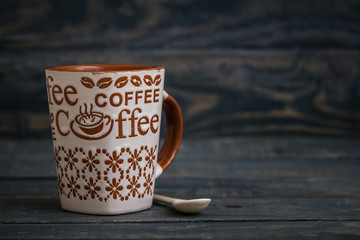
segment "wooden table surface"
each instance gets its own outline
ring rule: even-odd
[[[184,139],[183,143],[177,158],[171,166],[156,182],[156,193],[182,198],[194,198],[209,197],[213,199],[209,207],[198,215],[187,215],[181,214],[166,206],[154,204],[151,209],[138,213],[114,216],[96,216],[66,212],[61,209],[57,189],[55,163],[53,159],[52,145],[50,141],[27,142],[0,142],[0,239],[16,238],[29,239],[41,239],[45,238],[58,239],[116,239],[133,238],[144,239],[159,238],[244,239],[360,239],[360,139],[317,138],[311,137],[253,137],[242,138]]]

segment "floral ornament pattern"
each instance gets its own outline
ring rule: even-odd
[[[122,155],[122,151],[119,155],[115,152],[117,151],[113,151],[112,155],[110,155],[108,160],[104,161],[106,162],[104,163],[110,167],[106,169],[108,170],[111,169],[114,174],[117,170],[120,170],[120,165],[125,161],[119,157]]]
[[[113,178],[111,182],[111,183],[107,181],[109,185],[105,188],[106,190],[106,191],[110,192],[109,194],[114,198],[112,199],[117,199],[117,197],[121,197],[121,191],[123,190],[123,186],[120,185],[120,180],[118,180],[115,178]],[[107,179],[108,178],[104,179],[107,180]]]
[[[94,181],[92,177],[90,177],[89,181],[86,181],[87,185],[84,186],[84,189],[88,191],[87,194],[88,195],[90,195],[92,199],[94,199],[96,195],[97,197],[99,196],[98,193],[101,189],[97,184],[96,186],[97,182],[95,179]],[[86,197],[83,198],[86,199]]]
[[[131,180],[130,177],[127,178],[129,182],[128,186],[127,184],[127,189],[130,190],[129,195],[132,195],[132,197],[136,197],[134,196],[138,195],[140,199],[140,195],[138,190],[140,187],[141,186],[138,180],[139,180],[139,178],[135,176],[132,176]]]
[[[96,164],[97,166],[100,162],[99,160],[95,159],[95,155],[90,151],[88,151],[88,156],[87,154],[86,158],[82,159],[82,161],[88,169],[91,173],[95,167]]]
[[[75,156],[75,151],[73,151],[70,149],[69,149],[64,159],[67,164],[66,166],[68,167],[69,165],[70,170],[74,170],[73,169],[75,165],[78,161],[78,160]]]
[[[145,194],[152,195],[153,183],[152,178],[152,174],[145,175],[145,174],[144,172],[145,182],[144,184],[145,190],[143,194],[143,195]]]
[[[116,149],[109,151],[106,149],[90,149],[85,151],[83,148],[75,147],[68,149],[62,146],[57,146],[54,148],[57,171],[58,184],[59,194],[68,198],[76,198],[80,200],[85,200],[90,199],[100,201],[110,201],[108,199],[124,201],[135,198],[141,199],[147,196],[152,196],[154,187],[154,178],[157,149],[157,145],[153,146],[141,146],[135,149],[125,148]]]
[[[144,150],[147,152],[145,159],[146,163],[146,164],[144,168],[144,171],[147,167],[153,169],[154,169],[155,165],[154,167],[155,160],[156,158],[155,153],[157,149],[157,145],[154,146],[156,147],[152,147],[150,150],[146,145]]]
[[[132,169],[135,170],[137,168],[139,168],[139,162],[143,161],[142,160],[142,157],[140,155],[140,150],[139,152],[136,148],[133,153],[132,153],[130,158],[128,158],[128,163],[130,163],[130,167],[134,168]]]
[[[77,197],[76,196],[78,193],[79,188],[80,190],[80,186],[77,182],[77,179],[72,176],[71,176],[67,185],[68,188],[70,189],[68,197],[70,197],[71,193],[73,196],[73,197]]]

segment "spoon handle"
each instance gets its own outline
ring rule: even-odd
[[[154,201],[160,202],[164,202],[170,204],[172,204],[177,200],[179,199],[169,197],[156,194],[154,194],[154,198],[153,196]]]

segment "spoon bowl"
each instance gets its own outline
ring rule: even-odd
[[[178,211],[184,213],[190,214],[194,214],[199,212],[206,208],[210,203],[211,199],[207,198],[195,199],[188,200],[173,198],[155,194],[154,197],[154,201],[157,202],[164,202],[170,204]]]
[[[201,199],[183,200],[178,200],[176,201],[172,204],[177,211],[190,214],[197,213],[201,211],[207,207],[210,203],[211,201],[212,200],[207,198],[203,198]]]

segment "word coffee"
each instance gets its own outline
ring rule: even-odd
[[[93,103],[80,103],[77,87],[70,85],[62,87],[54,82],[53,78],[49,76],[46,83],[49,105],[56,105],[60,107],[57,111],[50,114],[54,117],[55,125],[55,129],[61,136],[66,136],[72,132],[79,137],[88,140],[96,140],[107,136],[112,130],[115,125],[117,129],[116,139],[137,137],[139,135],[145,135],[149,133],[157,133],[159,129],[160,118],[158,114],[148,115],[144,115],[140,105],[160,103],[160,88],[152,88],[130,91],[98,92],[94,94]],[[119,110],[115,120],[111,117],[103,114],[101,109],[111,107]],[[74,107],[79,109],[79,114],[75,117],[70,116],[66,106]],[[65,109],[60,109],[62,105]],[[70,128],[65,127],[70,125]]]

